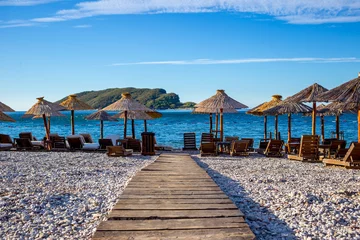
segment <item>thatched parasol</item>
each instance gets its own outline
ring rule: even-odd
[[[291,114],[305,113],[309,113],[312,112],[312,108],[304,104],[300,103],[290,102],[286,100],[284,100],[273,107],[264,111],[263,113],[267,115],[275,115],[275,116],[284,114],[288,114],[288,142],[290,141],[291,137]]]
[[[269,102],[265,102],[253,108],[246,112],[248,114],[258,116],[264,116],[264,138],[267,139],[267,114],[264,114],[264,110],[265,111],[277,105],[282,102],[282,96],[280,95],[273,95],[271,100]],[[277,132],[278,126],[278,117],[279,116],[275,115],[275,134],[277,139],[278,137],[278,130]]]
[[[78,99],[76,95],[69,95],[67,99],[61,103],[59,104],[62,106],[71,111],[71,123],[72,135],[76,134],[75,133],[74,120],[74,111],[77,110],[91,110],[95,109],[86,103]]]
[[[26,115],[30,115],[34,116],[34,118],[42,117],[44,121],[44,126],[46,134],[46,137],[49,141],[50,130],[47,123],[46,119],[47,117],[56,116],[65,116],[59,112],[55,109],[53,104],[49,104],[49,103],[50,102],[44,101],[44,97],[41,97],[37,98],[38,102],[31,107],[25,114]]]
[[[6,114],[1,111],[0,112],[0,121],[11,122],[16,122],[15,120]]]
[[[195,105],[195,109],[194,109],[193,113],[201,113],[210,114],[210,133],[214,132],[213,131],[212,128],[212,114],[215,113],[216,115],[216,129],[215,131],[217,136],[218,128],[218,114],[220,114],[220,141],[224,140],[223,139],[223,113],[237,113],[236,109],[240,109],[247,108],[249,107],[235,100],[227,95],[224,90],[217,90],[216,94],[209,98]]]
[[[328,102],[329,101],[336,102],[340,102],[344,104],[343,108],[348,109],[353,109],[356,105],[356,108],[358,112],[358,142],[360,142],[360,110],[359,106],[360,102],[360,73],[359,73],[357,78],[351,80],[318,96],[318,101]]]
[[[14,110],[5,104],[1,102],[0,103],[0,111],[5,112],[15,112],[15,110]]]
[[[126,138],[127,130],[127,126],[128,112],[133,111],[151,112],[155,112],[155,111],[138,102],[132,98],[130,93],[123,93],[121,99],[104,108],[103,110],[110,111],[124,111],[124,138]],[[134,128],[133,131],[133,138],[135,138],[134,133]],[[132,120],[132,125],[134,125],[133,121]]]
[[[100,120],[100,138],[103,139],[103,130],[104,124],[103,126],[103,121],[117,121],[116,119],[109,115],[106,111],[100,110],[96,112],[85,117],[85,119],[90,120]]]
[[[297,102],[312,102],[313,104],[312,123],[312,135],[316,135],[316,110],[317,110],[316,106],[316,102],[319,102],[318,97],[322,94],[328,91],[329,90],[320,85],[316,83],[304,89],[296,94],[292,96],[287,98],[288,101]]]
[[[155,112],[134,111],[127,111],[127,119],[131,119],[132,125],[132,137],[135,138],[135,127],[134,120],[144,120],[144,132],[147,132],[147,120],[155,119],[158,118],[162,117],[162,114],[158,112],[154,111]],[[115,118],[118,118],[125,119],[125,111],[124,111],[122,112],[121,112],[111,117]]]

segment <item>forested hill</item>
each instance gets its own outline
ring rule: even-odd
[[[123,92],[129,92],[133,98],[150,108],[155,109],[168,109],[187,108],[191,108],[196,104],[192,102],[181,103],[178,95],[174,93],[167,93],[165,89],[130,88],[113,88],[97,91],[87,91],[76,94],[80,100],[84,101],[93,107],[97,109],[103,108],[120,99]],[[59,103],[67,98],[66,97],[58,101]]]

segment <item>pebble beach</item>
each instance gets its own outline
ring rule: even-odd
[[[192,155],[198,164],[204,168],[222,189],[234,202],[245,215],[246,220],[258,239],[360,239],[360,171],[331,167],[325,167],[320,163],[305,163],[289,160],[285,158],[266,158],[257,154],[247,157],[200,157],[200,155]]]
[[[0,152],[0,239],[90,239],[99,224],[106,216],[129,181],[140,169],[153,162],[157,158],[137,155],[125,158],[108,158],[105,153],[61,152]]]

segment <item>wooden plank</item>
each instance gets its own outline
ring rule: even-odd
[[[144,186],[159,187],[182,187],[218,187],[218,185],[213,182],[190,182],[150,182],[146,184],[143,183],[145,182],[140,182],[134,181],[136,182],[131,181],[127,186],[127,187],[136,188],[143,188]]]
[[[113,210],[108,217],[110,220],[125,219],[129,218],[134,219],[141,218],[139,219],[148,218],[196,218],[219,217],[243,217],[244,215],[240,210],[236,209],[226,210],[220,209],[218,210]]]
[[[177,210],[204,209],[210,210],[213,209],[237,209],[237,208],[233,203],[227,204],[202,204],[204,203],[198,204],[169,204],[171,203],[165,204],[140,204],[128,203],[124,203],[120,202],[116,204],[113,208],[114,209],[135,210],[157,210],[155,209],[162,210],[168,210],[172,209]]]
[[[158,230],[165,230],[188,229],[208,229],[231,228],[242,228],[247,227],[247,225],[242,217],[233,217],[229,218],[205,218],[183,219],[169,219],[163,220],[159,219],[151,220],[125,220],[121,221],[111,220],[103,222],[99,225],[98,230],[114,231],[123,231]]]
[[[254,234],[250,230],[242,229],[241,230],[234,228],[228,228],[226,229],[207,229],[185,230],[173,230],[151,231],[120,231],[122,232],[114,231],[101,231],[97,232],[93,238],[95,240],[134,240],[144,239],[149,240],[167,239],[171,240],[175,239],[180,240],[200,240],[204,239],[223,240],[234,240],[255,239]]]
[[[224,193],[220,190],[205,191],[193,190],[151,190],[151,189],[144,191],[139,191],[135,189],[125,189],[123,193],[123,194],[140,195],[162,195],[166,194],[169,195],[205,195],[222,194]]]
[[[181,187],[170,187],[164,186],[162,187],[150,185],[149,186],[145,188],[143,187],[135,187],[129,186],[126,188],[127,190],[143,192],[141,191],[155,191],[159,190],[164,191],[175,191],[179,190],[184,191],[184,190],[189,191],[221,191],[221,190],[218,186],[204,187],[191,187],[187,186]]]
[[[126,195],[122,195],[118,198],[123,199],[228,199],[228,196],[224,195],[226,194],[221,194],[197,195],[171,195],[165,194],[151,195],[139,194],[141,195],[127,194]]]
[[[187,204],[197,204],[201,203],[206,204],[224,204],[229,203],[227,204],[233,203],[230,199],[224,198],[226,199],[202,199],[204,198],[196,199],[170,199],[167,198],[163,199],[123,199],[119,202],[129,204],[129,203],[138,204]]]

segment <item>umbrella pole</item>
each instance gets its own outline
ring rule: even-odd
[[[224,131],[223,128],[223,109],[220,109],[220,142],[224,141],[223,140]]]
[[[316,116],[317,112],[316,114],[317,111],[316,106],[316,102],[313,102],[313,106],[312,119],[312,135],[316,135]]]
[[[216,134],[215,138],[217,138],[218,132],[218,113],[216,113],[216,133],[214,134]]]
[[[127,111],[125,111],[124,122],[124,139],[126,139],[127,129]]]
[[[275,139],[278,140],[278,115],[275,115]]]
[[[104,130],[103,120],[100,120],[100,138],[103,139],[103,128]]]
[[[213,128],[212,124],[213,126],[212,121],[212,113],[209,114],[210,120],[210,133],[212,133],[212,126]]]
[[[325,121],[324,116],[322,116],[320,117],[321,123],[321,141],[324,142],[325,138]]]
[[[264,116],[264,139],[267,139],[267,116]]]
[[[131,120],[132,128],[132,138],[135,139],[135,128],[134,119]]]
[[[338,141],[340,138],[340,124],[339,115],[336,115],[336,137]]]
[[[288,116],[288,144],[290,142],[291,138],[291,113],[289,113]]]
[[[144,132],[147,132],[147,120],[144,120]]]
[[[45,114],[43,114],[44,127],[45,129],[46,134],[46,138],[48,141],[50,136],[47,124],[47,120]]]
[[[71,110],[71,123],[72,135],[75,135],[74,118],[74,110]]]

